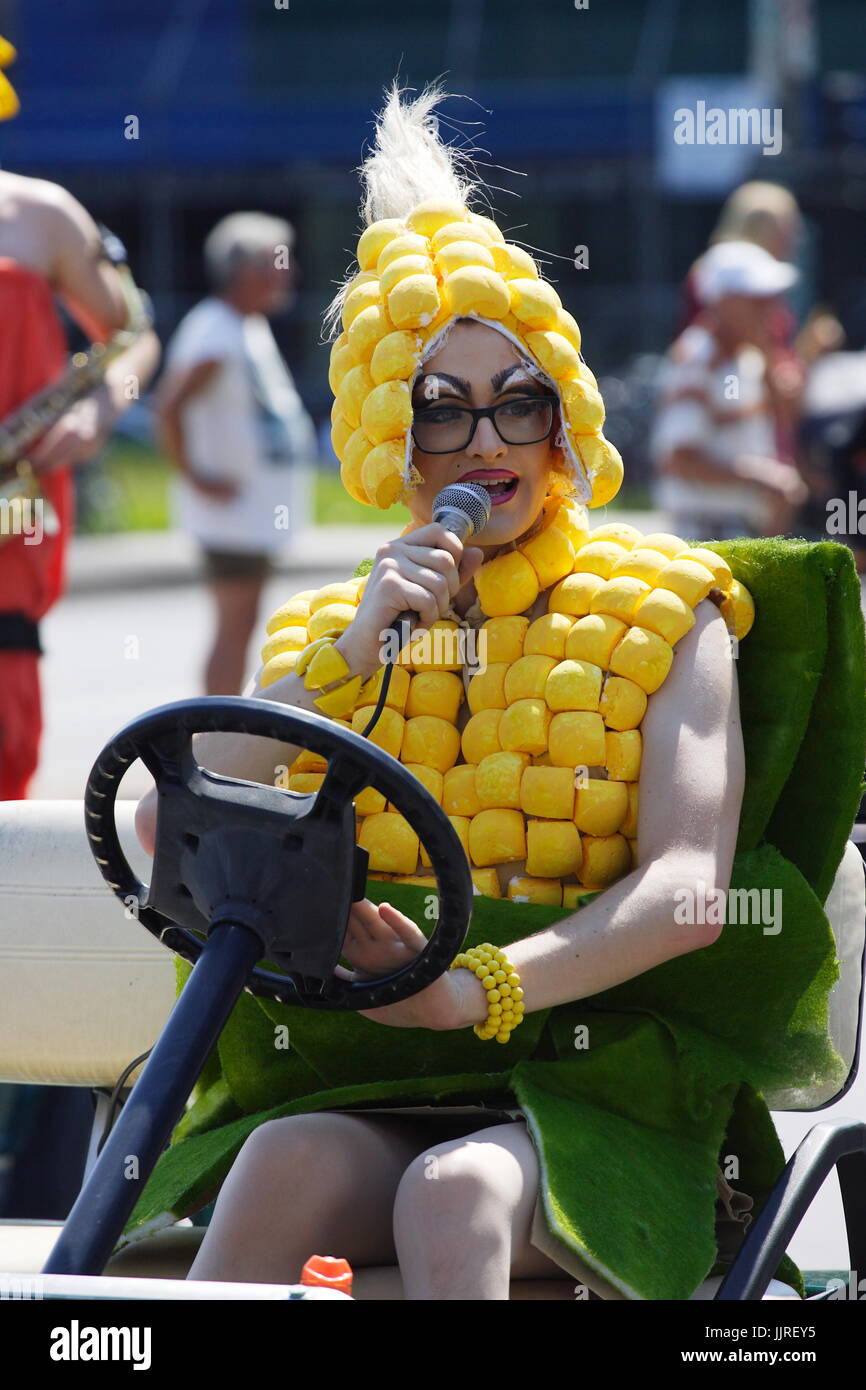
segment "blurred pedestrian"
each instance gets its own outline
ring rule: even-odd
[[[184,317],[167,347],[165,371],[155,399],[164,447],[180,472],[175,498],[177,523],[198,541],[216,609],[216,628],[205,668],[204,685],[207,694],[238,694],[243,683],[246,649],[255,626],[262,589],[275,559],[305,524],[309,470],[317,452],[315,429],[275,341],[267,320],[292,304],[296,277],[293,228],[285,220],[256,212],[240,212],[224,218],[208,235],[203,252],[212,292]]]
[[[694,322],[678,337],[664,360],[659,382],[659,399],[649,448],[658,476],[656,501],[669,514],[674,531],[687,538],[784,534],[807,492],[796,467],[779,457],[771,392],[766,379],[773,321],[781,296],[799,278],[796,269],[751,242],[724,241],[711,248],[696,265],[696,292],[702,308]]]

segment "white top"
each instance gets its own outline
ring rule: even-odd
[[[717,342],[705,327],[695,324],[686,329],[667,354],[659,376],[657,406],[649,445],[652,462],[657,466],[664,456],[679,447],[693,446],[708,454],[718,465],[730,465],[740,453],[775,458],[777,454],[774,425],[765,386],[766,361],[759,349],[747,345],[726,359],[716,363]],[[761,526],[766,516],[766,503],[750,487],[729,487],[662,475],[657,478],[653,492],[658,505],[673,517],[693,515],[748,519]]]
[[[209,548],[245,552],[275,552],[283,548],[303,518],[298,516],[301,485],[317,453],[315,430],[280,354],[266,318],[261,314],[243,315],[222,299],[208,296],[182,319],[166,350],[167,365],[188,367],[206,360],[218,360],[223,364],[207,387],[182,407],[181,420],[187,457],[195,470],[215,479],[232,479],[241,485],[237,497],[224,501],[203,495],[179,475],[173,488],[175,523]]]

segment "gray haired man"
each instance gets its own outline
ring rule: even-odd
[[[217,611],[216,631],[206,666],[204,685],[207,694],[237,694],[243,684],[246,650],[255,625],[262,588],[277,555],[305,523],[307,480],[317,449],[315,431],[273,337],[267,318],[289,307],[295,295],[294,228],[285,220],[256,212],[237,212],[225,218],[210,231],[204,246],[205,265],[213,291],[183,318],[167,348],[165,372],[156,399],[163,444],[180,473],[175,494],[176,523],[198,540]]]

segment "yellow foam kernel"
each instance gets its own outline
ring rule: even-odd
[[[540,332],[530,332],[526,334],[524,340],[527,346],[548,376],[557,381],[576,376],[580,370],[580,359],[577,351],[567,338],[554,329]]]
[[[746,636],[752,627],[755,617],[755,607],[751,594],[745,586],[732,579],[728,593],[722,603],[720,609],[729,628],[739,641]]]
[[[472,816],[482,809],[475,786],[476,764],[461,763],[451,768],[444,774],[442,800],[443,808],[448,814],[466,816]]]
[[[325,634],[332,629],[344,630],[353,620],[357,611],[354,603],[335,602],[327,604],[311,614],[307,627],[308,641],[312,642]]]
[[[395,758],[399,757],[406,722],[400,713],[386,705],[372,731],[367,737],[368,742],[373,743]],[[360,734],[369,722],[374,711],[374,706],[367,705],[356,708],[352,715],[352,729]]]
[[[433,715],[446,719],[453,724],[464,697],[463,683],[458,676],[451,672],[439,671],[423,671],[411,677],[405,709],[406,716]]]
[[[491,243],[502,244],[505,239],[503,234],[497,225],[492,219],[480,214],[468,212],[468,221],[471,227],[480,229],[486,234]]]
[[[643,581],[632,577],[622,576],[606,580],[590,602],[591,612],[605,614],[626,623],[631,621],[641,601],[650,591],[650,586]]]
[[[412,875],[394,875],[392,881],[427,888],[435,891],[438,885],[435,875],[431,874],[414,874]],[[422,862],[424,862],[424,852],[422,848],[421,852]]]
[[[598,710],[603,672],[601,666],[587,661],[568,658],[552,667],[543,693],[550,711],[593,711]]]
[[[536,698],[525,698],[517,701],[501,712],[498,733],[503,750],[538,754],[547,750],[547,735],[551,714],[544,700]]]
[[[554,766],[566,766],[572,769],[582,766],[604,766],[606,753],[604,724],[600,713],[589,711],[567,711],[553,714],[549,731],[549,756]]]
[[[485,227],[470,221],[450,222],[438,229],[429,240],[430,250],[435,254],[448,245],[455,242],[469,242],[490,249],[492,241],[489,231]]]
[[[560,821],[536,819],[528,822],[526,832],[526,872],[531,877],[560,879],[580,870],[583,856],[581,838],[573,821]]]
[[[548,611],[562,613],[576,617],[583,617],[589,613],[592,599],[606,581],[598,574],[581,572],[568,575],[553,588],[548,601]]]
[[[643,544],[643,534],[636,528],[624,522],[609,522],[593,529],[592,534],[593,540],[610,540],[625,547],[630,550]]]
[[[274,656],[283,652],[298,652],[304,648],[310,640],[305,626],[292,626],[281,629],[268,638],[261,649],[261,664],[265,664]]]
[[[714,584],[713,575],[701,563],[685,558],[671,560],[660,572],[656,580],[656,588],[671,590],[692,607],[705,598]]]
[[[431,321],[439,309],[440,303],[438,282],[433,274],[414,274],[404,278],[392,289],[387,299],[388,312],[395,327],[405,329],[418,328]]]
[[[264,665],[259,677],[260,687],[266,689],[278,680],[292,672],[300,654],[297,650],[280,653],[273,657]]]
[[[561,498],[556,518],[556,525],[568,535],[576,552],[590,539],[589,520],[585,506],[573,498]]]
[[[455,315],[475,315],[480,317],[501,320],[509,311],[509,296],[506,283],[496,270],[485,265],[471,264],[459,267],[447,275],[442,284],[443,304]]]
[[[428,239],[414,232],[404,232],[389,241],[383,246],[376,263],[376,274],[383,280],[385,271],[394,261],[402,259],[408,256],[420,256],[429,261],[430,244]]]
[[[525,769],[520,784],[520,807],[526,815],[554,819],[572,819],[575,791],[572,767],[546,766],[532,766]]]
[[[568,311],[560,307],[556,314],[554,326],[575,348],[579,353],[581,346],[581,331],[576,321]],[[584,374],[588,374],[595,385],[595,381],[585,363],[582,365]]]
[[[327,768],[327,760],[321,755],[306,749],[302,749],[289,768],[290,774],[306,772],[324,772]]]
[[[610,670],[615,674],[625,676],[634,681],[648,694],[653,693],[662,684],[668,673],[673,659],[673,652],[669,643],[662,637],[648,629],[635,625],[628,630],[614,649],[609,662]]]
[[[506,704],[511,705],[517,701],[531,698],[544,699],[548,677],[557,664],[556,658],[543,655],[527,655],[520,658],[508,667],[503,682]]]
[[[469,829],[469,852],[473,864],[482,868],[497,864],[522,860],[526,853],[526,830],[523,816],[518,810],[506,809],[484,809],[471,818]]]
[[[334,451],[339,461],[344,462],[346,445],[355,431],[352,425],[341,415],[332,423],[331,434],[331,440]]]
[[[409,649],[409,662],[416,671],[461,671],[463,663],[462,631],[458,623],[450,619],[436,619],[421,636],[412,639]]]
[[[377,304],[366,307],[357,315],[348,331],[349,345],[357,362],[369,362],[377,343],[394,328],[383,305]]]
[[[443,278],[462,268],[470,266],[480,266],[495,270],[494,259],[490,249],[477,240],[467,238],[463,239],[451,239],[439,245],[435,253],[435,263],[438,274]]]
[[[468,833],[470,821],[469,816],[449,814],[448,818],[457,835],[464,853],[468,861],[469,855]],[[426,867],[431,867],[431,861],[422,844],[420,850],[421,863]]]
[[[538,579],[530,562],[517,550],[499,557],[483,565],[475,577],[476,590],[481,607],[490,617],[518,614],[531,607],[538,597],[539,591]]]
[[[520,809],[521,803],[520,789],[522,776],[530,761],[526,753],[511,751],[502,751],[488,755],[477,765],[475,773],[475,790],[481,809],[492,807]]]
[[[480,659],[488,663],[510,663],[517,660],[523,654],[525,637],[529,627],[529,619],[523,615],[488,618],[481,627],[478,642]]]
[[[617,731],[629,730],[637,727],[641,722],[646,711],[648,700],[646,692],[634,681],[622,676],[608,675],[604,683],[599,706],[599,712],[608,728]]]
[[[733,576],[730,566],[723,557],[707,547],[687,546],[673,559],[684,558],[693,560],[705,566],[713,576],[715,585],[725,592],[729,589]]]
[[[366,228],[359,238],[357,249],[357,259],[362,271],[369,271],[376,267],[379,255],[384,247],[403,231],[403,223],[398,219],[380,219]]]
[[[615,881],[631,868],[631,857],[628,842],[622,834],[618,833],[602,837],[584,836],[582,841],[583,851],[583,861],[580,872],[581,879],[583,883],[594,888],[606,887]]]
[[[295,792],[308,794],[318,790],[324,779],[324,772],[300,772],[288,775],[288,789]]]
[[[639,778],[642,748],[642,737],[638,729],[623,731],[607,731],[604,736],[605,740],[605,764],[611,780],[625,782],[635,782]]]
[[[432,766],[443,774],[456,763],[460,750],[460,735],[455,727],[439,716],[421,715],[406,720],[403,738],[401,757],[405,762],[416,762]]]
[[[386,798],[374,788],[368,786],[355,796],[354,800],[357,815],[365,817],[382,812],[386,809]]]
[[[349,581],[329,584],[319,589],[309,600],[309,613],[313,614],[330,603],[357,603],[357,590],[354,584]]]
[[[636,617],[640,625],[656,633],[667,641],[671,647],[694,626],[695,618],[694,611],[687,601],[668,588],[655,588],[647,593],[638,607]]]
[[[557,312],[562,306],[558,295],[551,285],[543,280],[526,277],[511,279],[507,282],[510,293],[511,311],[521,323],[532,329],[544,331],[557,328]]]
[[[354,430],[361,426],[361,410],[370,392],[375,386],[369,368],[366,364],[360,364],[346,371],[336,397],[337,408]]]
[[[587,891],[580,883],[566,883],[562,885],[562,904],[563,908],[573,911],[578,908],[582,896]]]
[[[592,539],[581,547],[577,554],[575,563],[581,572],[597,574],[604,579],[609,578],[615,566],[627,556],[628,552],[625,547],[612,540],[598,540]]]
[[[361,413],[361,425],[368,438],[376,445],[391,439],[402,438],[411,424],[412,416],[411,395],[408,384],[403,381],[385,381],[371,389],[362,406]]]
[[[635,577],[653,586],[661,570],[668,562],[668,558],[662,552],[640,545],[627,554],[623,560],[619,561],[612,571],[610,578],[627,577]]]
[[[391,439],[372,448],[365,458],[361,471],[362,484],[372,504],[383,509],[393,505],[401,495],[403,487],[404,443],[402,439]]]
[[[580,831],[593,836],[605,836],[612,835],[621,828],[628,811],[628,792],[626,783],[612,780],[588,778],[574,791],[573,818]]]
[[[433,767],[418,763],[405,763],[404,765],[422,784],[439,805],[443,805],[444,785],[443,774]]]
[[[359,284],[346,295],[343,304],[341,317],[344,330],[348,331],[357,315],[364,309],[376,305],[379,299],[379,286],[377,280],[373,279],[364,283]]]
[[[671,533],[658,532],[645,535],[643,542],[644,547],[656,550],[666,555],[671,559],[680,554],[688,548],[686,542],[681,538]]]
[[[417,866],[419,847],[419,837],[402,815],[393,811],[385,811],[367,816],[364,820],[358,838],[358,844],[368,852],[370,870],[398,874],[412,874]]]
[[[403,715],[410,686],[410,673],[403,667],[395,663],[392,669],[385,705]],[[362,685],[359,703],[365,705],[375,705],[378,700],[385,672],[384,665]]]
[[[341,458],[340,476],[342,484],[353,500],[366,505],[370,505],[370,500],[362,481],[363,459],[360,466],[354,463],[350,464]],[[360,430],[355,433],[362,433]]]
[[[521,247],[504,241],[492,248],[494,262],[498,273],[507,281],[518,279],[539,279],[538,266],[530,254]]]
[[[604,668],[609,666],[613,650],[627,631],[627,624],[621,620],[604,613],[590,613],[575,622],[566,640],[566,658],[587,661]]]
[[[558,879],[547,879],[533,878],[526,875],[516,875],[509,879],[507,887],[507,896],[509,900],[557,907],[562,905],[562,887]]]
[[[619,828],[620,832],[631,840],[637,836],[639,800],[639,783],[626,783],[628,803],[627,815]]]
[[[347,439],[343,449],[343,459],[346,470],[354,479],[361,479],[363,470],[363,464],[372,447],[372,441],[368,438],[363,429],[359,427]]]
[[[528,559],[536,573],[540,589],[546,589],[571,567],[574,559],[574,547],[566,532],[553,523],[548,526],[536,536],[522,546],[523,555]]]
[[[330,355],[328,377],[329,385],[333,395],[337,395],[340,385],[346,374],[357,362],[348,341],[348,335],[342,335],[345,341],[338,340],[332,348]]]
[[[623,460],[615,446],[601,434],[579,434],[569,431],[572,444],[584,467],[592,485],[592,496],[588,505],[593,508],[605,505],[616,495],[621,486],[624,474]]]
[[[488,662],[485,670],[471,678],[469,682],[467,696],[470,711],[474,714],[484,709],[505,709],[507,704],[504,687],[505,675],[510,668],[508,662]]]
[[[470,869],[473,886],[473,892],[477,895],[500,899],[502,895],[500,879],[495,867],[481,869],[475,868]]]
[[[405,330],[394,330],[381,337],[375,344],[370,361],[370,370],[373,381],[378,385],[390,380],[400,379],[404,380],[411,376],[418,362],[417,337]]]
[[[526,655],[543,655],[561,660],[564,655],[566,638],[572,626],[572,619],[570,615],[554,611],[540,617],[531,623],[526,633],[523,650]]]
[[[386,300],[392,289],[402,280],[411,275],[433,275],[433,264],[427,255],[402,255],[390,261],[381,276],[380,285],[380,292]]]
[[[581,378],[560,381],[559,388],[568,424],[576,435],[588,435],[593,434],[602,428],[605,418],[605,408],[601,395],[597,388]]]
[[[461,748],[463,757],[467,763],[478,764],[485,755],[500,750],[499,729],[503,711],[496,709],[486,709],[471,716],[464,727],[461,737]]]
[[[462,205],[454,200],[438,198],[431,198],[418,203],[406,219],[407,228],[429,238],[444,226],[455,222],[468,221],[467,209]]]

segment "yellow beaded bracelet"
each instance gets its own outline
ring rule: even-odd
[[[519,976],[503,952],[488,942],[459,954],[449,968],[469,968],[480,980],[488,999],[488,1017],[484,1024],[473,1025],[473,1030],[479,1038],[486,1040],[493,1038],[502,1043],[507,1042],[512,1031],[522,1022],[524,1013],[523,994]]]
[[[300,653],[294,669],[296,674],[303,677],[305,688],[322,692],[313,700],[316,707],[330,717],[340,717],[353,711],[363,682],[361,676],[353,676],[349,667],[342,655],[335,648],[333,640],[341,635],[342,629],[332,629],[311,643]]]

